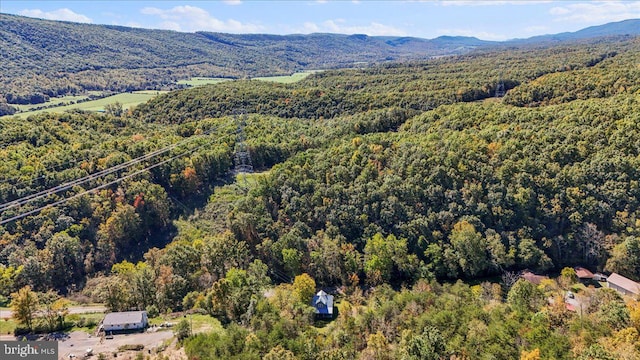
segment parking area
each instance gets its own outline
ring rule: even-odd
[[[158,331],[141,333],[121,334],[113,335],[113,339],[108,339],[94,336],[83,332],[74,332],[67,335],[69,336],[59,340],[59,359],[84,358],[88,348],[92,350],[90,358],[96,358],[98,354],[103,353],[107,354],[111,359],[113,353],[117,353],[119,348],[125,345],[140,345],[144,346],[143,353],[154,352],[155,348],[162,345],[167,340],[173,337],[173,331],[163,330],[165,331]]]

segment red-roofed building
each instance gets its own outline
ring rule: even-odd
[[[530,271],[525,271],[521,274],[521,278],[522,278],[536,285],[540,284],[542,280],[547,279],[548,279],[548,276],[537,275],[533,273]]]
[[[594,276],[592,272],[585,268],[581,267],[575,267],[574,269],[578,278],[581,282],[589,282],[593,280]]]

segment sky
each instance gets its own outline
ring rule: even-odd
[[[473,36],[486,40],[503,40],[579,30],[585,27],[640,17],[640,1],[552,1],[522,0],[518,1],[482,0],[469,1],[457,0],[284,0],[279,1],[259,0],[182,1],[50,1],[0,0],[0,12],[54,20],[172,30],[185,32],[206,31],[232,33],[304,34],[315,33],[367,34],[373,36],[411,36],[431,39],[442,35],[463,36]]]

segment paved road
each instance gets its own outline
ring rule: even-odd
[[[76,314],[97,313],[102,313],[106,312],[107,308],[101,305],[92,305],[88,306],[75,306],[69,307],[69,314]],[[0,311],[0,319],[8,318],[12,318],[12,310],[9,308],[2,308]]]

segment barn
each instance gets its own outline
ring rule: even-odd
[[[130,311],[126,312],[118,312],[108,313],[105,317],[100,328],[107,333],[121,331],[138,330],[145,329],[148,325],[148,317],[146,311]]]
[[[640,284],[634,281],[616,273],[612,273],[607,279],[608,287],[614,289],[620,293],[624,295],[640,295]]]

